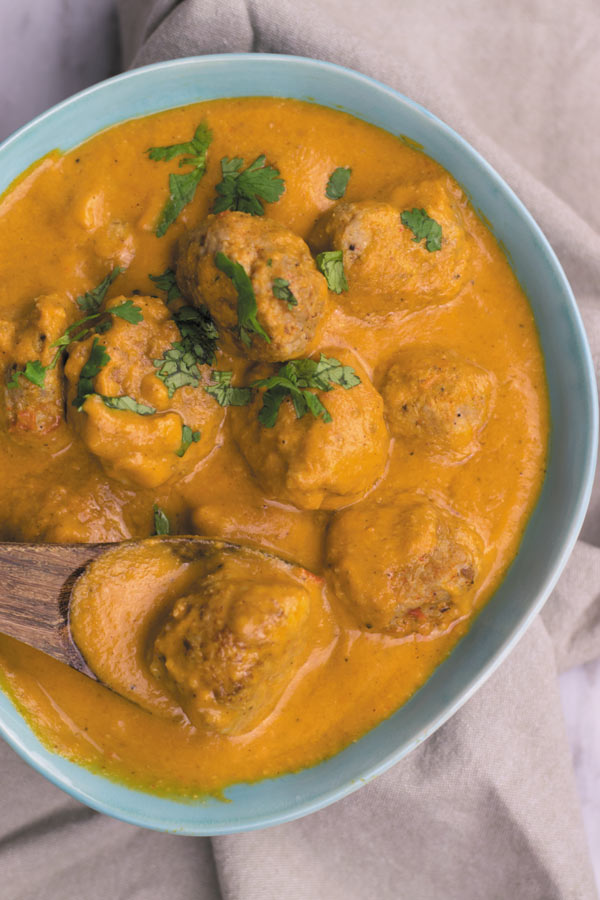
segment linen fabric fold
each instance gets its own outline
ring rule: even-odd
[[[6,745],[0,746],[3,786],[0,826],[1,895],[12,900],[115,897],[139,900],[339,900],[591,900],[596,896],[558,697],[557,672],[600,656],[600,490],[597,485],[580,540],[546,608],[501,667],[447,724],[387,773],[340,802],[309,817],[268,830],[207,840],[156,834],[103,817],[74,802],[28,768]],[[119,0],[124,67],[195,54],[254,51],[288,53],[334,61],[376,77],[429,108],[468,139],[503,175],[536,217],[557,252],[574,289],[598,366],[600,359],[600,174],[596,159],[600,127],[600,58],[596,48],[600,11],[594,0],[579,0],[575,8],[554,0],[490,0],[448,0],[434,6],[394,0],[322,0],[318,3],[277,0]]]

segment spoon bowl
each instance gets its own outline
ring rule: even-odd
[[[49,655],[92,679],[102,682],[123,696],[154,713],[173,716],[178,710],[151,683],[151,679],[143,668],[132,674],[125,665],[127,659],[143,655],[142,644],[178,593],[190,587],[192,580],[218,566],[222,558],[238,556],[268,559],[278,568],[290,573],[302,571],[298,566],[256,548],[193,536],[158,536],[142,540],[117,543],[78,544],[0,543],[0,570],[4,574],[0,592],[0,631]],[[112,583],[116,592],[125,602],[110,603],[106,597]]]

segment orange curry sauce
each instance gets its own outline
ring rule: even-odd
[[[291,100],[235,99],[193,105],[117,125],[67,153],[51,153],[16,183],[0,200],[0,316],[17,321],[40,294],[59,293],[73,300],[96,284],[117,264],[125,269],[107,296],[161,294],[147,276],[171,267],[177,239],[210,212],[223,156],[243,157],[247,164],[261,153],[280,170],[286,189],[279,202],[267,205],[266,214],[306,239],[318,217],[333,205],[324,192],[330,173],[339,165],[353,168],[345,199],[359,201],[378,196],[390,185],[447,175],[437,164],[396,137],[341,112]],[[152,714],[51,659],[7,637],[0,637],[0,665],[3,685],[48,748],[109,777],[159,793],[192,796],[306,767],[335,753],[395,711],[427,679],[469,627],[468,618],[439,638],[406,639],[360,630],[347,607],[334,605],[335,630],[296,674],[271,714],[250,732],[233,736],[204,733],[188,724]],[[401,492],[418,492],[467,522],[479,533],[485,547],[472,598],[476,611],[496,589],[515,554],[543,480],[549,422],[544,366],[532,311],[496,240],[464,199],[461,212],[473,247],[468,275],[459,294],[447,304],[360,318],[344,312],[344,297],[330,296],[333,308],[318,345],[351,350],[377,387],[397,350],[416,343],[447,348],[494,374],[496,389],[492,413],[479,438],[480,449],[457,463],[410,451],[403,441],[392,441],[387,469],[368,497],[392,500]],[[100,541],[152,535],[154,503],[166,511],[175,533],[201,533],[258,544],[319,574],[324,574],[324,535],[334,512],[303,510],[264,496],[227,428],[228,410],[214,450],[190,474],[152,489],[128,487],[109,477],[66,423],[40,438],[4,434],[0,442],[0,519],[3,540]],[[188,140],[204,118],[213,130],[207,169],[194,198],[163,238],[153,232],[167,195],[168,174],[178,165],[149,160],[146,148]],[[368,293],[360,301],[368,312]]]

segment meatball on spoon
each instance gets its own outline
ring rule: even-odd
[[[159,536],[143,540],[109,544],[0,544],[0,570],[4,579],[0,592],[0,631],[45,653],[96,680],[153,713],[169,717],[186,717],[194,726],[231,735],[249,729],[270,712],[293,675],[311,653],[307,633],[324,625],[322,580],[301,567],[254,548],[192,536]]]

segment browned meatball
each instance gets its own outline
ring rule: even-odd
[[[216,571],[206,576],[196,592],[178,599],[153,644],[150,671],[180,703],[194,725],[200,728],[224,734],[239,734],[250,730],[271,711],[308,649],[307,627],[311,606],[311,596],[316,579],[303,570],[296,570],[301,575],[293,577],[271,561],[256,562],[251,575],[234,560],[229,559]]]
[[[221,335],[228,334],[232,337],[236,348],[252,359],[270,361],[281,361],[311,352],[327,305],[327,285],[325,279],[317,269],[307,246],[299,236],[272,220],[239,212],[231,211],[208,216],[199,228],[185,236],[181,243],[177,268],[177,279],[183,293],[197,303],[207,305],[219,328]],[[215,255],[219,252],[241,265],[250,279],[256,300],[258,322],[268,336],[269,341],[255,332],[248,332],[250,347],[241,343],[238,316],[238,294],[231,279],[215,265]]]
[[[5,381],[4,394],[7,416],[8,429],[15,433],[49,434],[63,422],[65,402],[63,386],[63,368],[60,359],[53,368],[46,371],[42,388],[22,376],[14,378],[16,372],[24,370],[28,362],[38,361],[43,366],[50,366],[57,351],[51,346],[63,333],[74,318],[73,305],[67,298],[55,294],[38,297],[29,315],[20,323],[0,322],[0,357],[5,367]]]
[[[224,413],[221,407],[203,390],[210,378],[209,367],[192,365],[199,381],[196,386],[189,384],[176,388],[170,397],[166,381],[157,376],[165,353],[181,340],[181,334],[166,305],[157,298],[135,296],[134,300],[144,319],[135,324],[115,316],[110,329],[106,333],[72,345],[65,370],[68,382],[68,415],[90,452],[96,455],[109,475],[129,485],[154,488],[170,478],[188,474],[213,448]],[[91,380],[92,394],[85,399],[80,409],[73,405],[84,366],[88,363],[95,343],[101,346],[109,358]],[[110,407],[110,399],[128,397],[142,405],[142,411]],[[106,303],[107,310],[124,302],[125,297],[117,297]]]
[[[311,246],[316,250],[342,250],[345,274],[349,285],[349,292],[339,295],[339,301],[355,315],[363,316],[365,307],[378,314],[404,309],[412,311],[429,305],[446,303],[454,298],[463,286],[470,261],[470,239],[462,222],[461,207],[466,204],[465,198],[449,177],[445,176],[397,186],[387,191],[381,200],[369,200],[355,203],[342,201],[329,210],[316,225],[310,237]],[[401,222],[402,213],[414,209],[423,210],[442,227],[441,249],[429,251],[424,240],[415,241],[413,232]],[[364,304],[364,294],[369,294],[369,304]]]
[[[383,416],[383,400],[357,361],[348,351],[326,350],[326,355],[352,367],[360,378],[360,384],[348,390],[338,386],[327,392],[317,392],[319,398],[330,414],[332,420],[327,422],[308,413],[298,420],[291,399],[285,399],[280,407],[276,424],[269,428],[262,425],[257,417],[264,397],[260,392],[254,402],[245,408],[231,408],[232,431],[241,451],[261,486],[270,496],[303,509],[333,509],[352,503],[364,495],[383,474],[388,454],[389,437]]]
[[[493,401],[494,377],[480,366],[460,358],[456,353],[439,347],[412,347],[397,355],[387,373],[382,389],[387,423],[392,436],[402,439],[408,446],[423,449],[427,454],[449,456],[457,460],[463,459],[479,449],[479,436],[489,417]]]
[[[402,636],[413,634],[432,635],[442,633],[470,611],[483,548],[482,541],[473,529],[429,500],[416,495],[404,495],[392,503],[367,502],[336,514],[327,535],[327,557],[334,589],[339,598],[353,613],[362,628]]]

